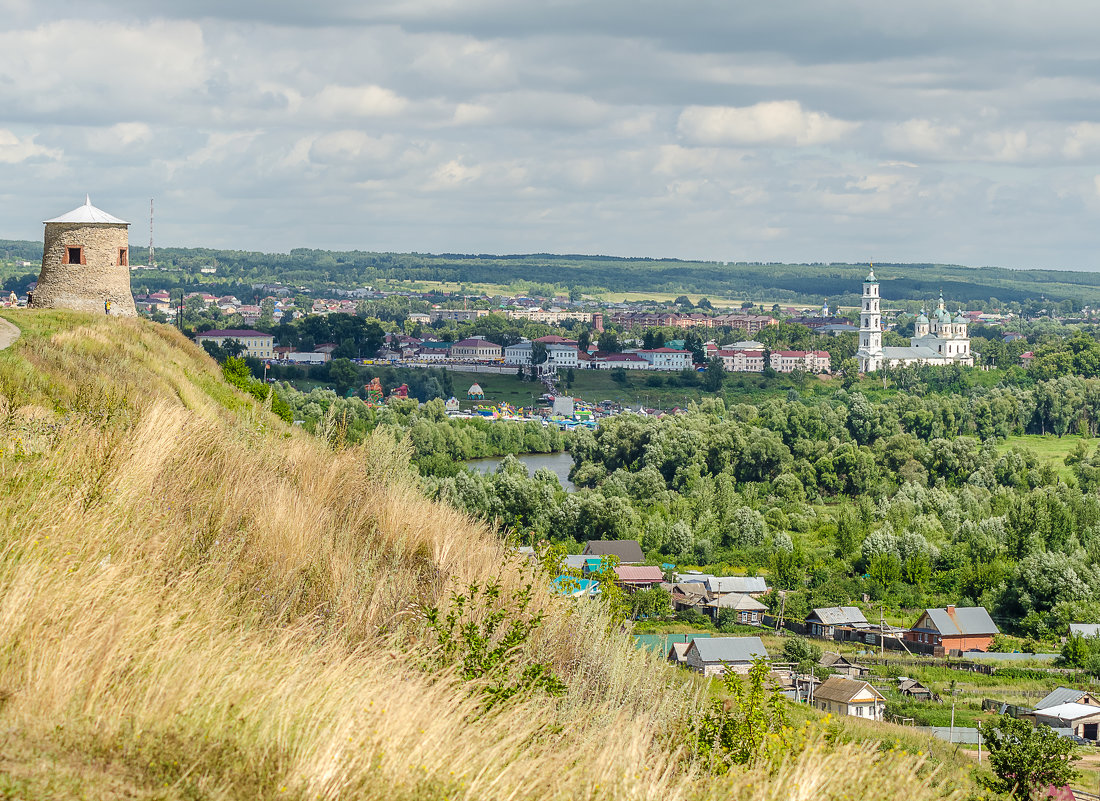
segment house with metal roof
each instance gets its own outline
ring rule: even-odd
[[[1077,703],[1100,707],[1100,699],[1094,696],[1087,691],[1064,687],[1058,687],[1034,705],[1036,710],[1041,710],[1067,703]]]
[[[1096,742],[1100,733],[1100,706],[1076,702],[1066,702],[1035,710],[1025,716],[1037,723],[1042,723],[1055,728],[1069,728],[1074,735]]]
[[[1086,637],[1100,638],[1100,623],[1069,623],[1069,636],[1078,635]]]
[[[831,676],[813,691],[812,705],[822,711],[833,714],[858,717],[875,720],[883,720],[885,705],[885,698],[867,682],[854,680],[840,676]]]
[[[844,626],[859,628],[864,628],[870,625],[861,610],[853,606],[838,607],[816,608],[806,617],[807,631],[811,636],[833,639],[836,627]]]
[[[664,581],[664,574],[658,566],[652,565],[620,565],[613,568],[617,578],[617,583],[625,589],[630,590],[647,589],[660,584]]]
[[[763,614],[767,612],[767,607],[762,603],[748,594],[738,593],[731,593],[712,598],[703,605],[707,613],[717,620],[722,610],[733,610],[736,622],[747,625],[761,625]]]
[[[966,607],[958,608],[952,605],[943,608],[926,610],[917,622],[905,635],[905,641],[942,647],[945,652],[956,651],[987,651],[994,636],[1000,632],[998,628],[984,607]]]
[[[737,576],[712,577],[705,579],[705,585],[708,591],[718,595],[732,593],[745,594],[757,598],[767,593],[768,589],[765,579],[761,577]]]
[[[592,540],[587,543],[583,551],[584,556],[617,556],[620,564],[628,564],[644,562],[645,557],[638,542],[634,540]]]
[[[690,668],[708,677],[720,675],[730,671],[741,674],[747,673],[756,657],[761,657],[767,659],[768,655],[760,637],[713,637],[693,640],[685,654],[685,664]]]

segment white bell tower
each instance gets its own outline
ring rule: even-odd
[[[861,372],[873,372],[881,369],[883,362],[881,316],[880,306],[879,285],[874,273],[872,265],[863,285],[859,338],[859,347],[856,356]]]

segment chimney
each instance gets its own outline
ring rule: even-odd
[[[956,609],[955,605],[949,605],[945,608],[948,615],[953,617],[955,615]]]

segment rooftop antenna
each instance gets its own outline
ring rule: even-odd
[[[154,207],[154,199],[150,198],[150,234],[148,260],[149,267],[151,268],[155,267],[155,255],[153,233]]]

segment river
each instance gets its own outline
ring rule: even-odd
[[[573,465],[573,459],[567,451],[558,453],[517,455],[516,458],[527,467],[529,475],[542,468],[547,468],[557,475],[562,486],[567,492],[575,492],[575,487],[568,477],[570,471]],[[504,457],[492,457],[487,458],[467,460],[465,464],[481,474],[495,473]]]

